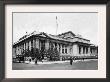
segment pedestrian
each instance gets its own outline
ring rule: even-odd
[[[35,58],[35,64],[37,64],[37,58]]]
[[[29,58],[29,62],[31,62],[31,58]]]
[[[70,59],[70,64],[71,66],[73,61],[71,57]]]
[[[76,58],[76,57],[73,58],[75,62]]]

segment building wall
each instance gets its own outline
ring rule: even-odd
[[[40,39],[36,38],[36,48],[40,49],[39,48],[39,40]]]
[[[45,43],[45,49],[48,50],[49,48],[49,40],[46,40]]]
[[[56,40],[53,41],[48,39],[45,39],[45,49],[48,50],[51,46],[52,44],[54,49],[55,47],[55,43],[58,51],[59,51],[61,57],[62,56],[64,55],[65,56],[85,56],[98,55],[97,48],[95,48],[88,46],[83,46],[85,45],[81,46],[79,44],[75,43],[74,44],[70,43],[67,42],[66,44],[63,42],[59,42],[61,41],[57,42]],[[41,49],[41,43],[39,38],[35,37],[36,38],[32,38],[25,41],[21,43],[18,43],[13,49],[13,54],[18,55],[22,55],[23,50],[29,49],[30,51],[32,47],[35,48]],[[86,54],[86,49],[84,49],[84,47],[87,48],[88,52]],[[80,47],[80,52],[79,50]],[[49,42],[51,41],[51,43]]]
[[[72,56],[78,56],[79,53],[77,52],[79,51],[78,48],[78,44],[73,44],[73,52]]]

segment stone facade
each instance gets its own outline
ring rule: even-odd
[[[18,55],[23,55],[23,51],[26,50],[30,50],[30,52],[32,48],[34,49],[36,48],[40,50],[42,49],[46,49],[47,50],[51,48],[57,48],[57,49],[60,54],[60,56],[72,56],[72,57],[76,56],[80,57],[78,56],[82,57],[87,56],[98,56],[98,47],[90,43],[90,40],[85,39],[81,37],[83,36],[79,35],[76,35],[70,31],[69,32],[61,33],[63,34],[55,35],[47,34],[43,32],[34,32],[28,35],[26,35],[19,39],[19,41],[15,42],[13,45],[13,57],[20,56]]]

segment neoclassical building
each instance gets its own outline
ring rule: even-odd
[[[58,35],[53,35],[42,32],[37,32],[35,31],[30,34],[25,35],[18,40],[20,41],[15,42],[13,45],[13,57],[19,56],[20,55],[24,55],[21,53],[25,50],[31,50],[33,48],[38,48],[39,50],[43,50],[43,49],[47,50],[51,48],[51,47],[56,48],[57,48],[58,52],[60,53],[60,57],[65,56],[70,56],[75,57],[73,56],[83,57],[98,56],[98,46],[94,46],[96,45],[90,43],[90,40],[84,38],[80,35],[76,35],[71,31],[66,32]]]

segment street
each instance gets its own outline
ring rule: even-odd
[[[36,64],[32,64],[20,63],[13,63],[12,65],[12,69],[15,70],[98,70],[98,60],[93,60],[85,61],[87,60],[81,61],[82,60],[78,61],[75,61],[74,63],[74,60],[71,66],[69,61],[66,62],[66,61],[62,63],[55,63],[49,64],[45,64],[45,62],[40,64],[34,65]]]

